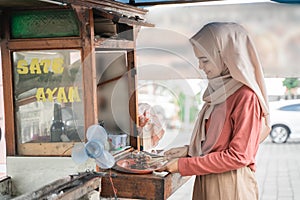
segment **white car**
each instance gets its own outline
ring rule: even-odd
[[[290,138],[295,138],[300,137],[300,101],[299,99],[297,100],[285,100],[273,102],[270,102],[270,110],[271,128],[270,136],[272,140],[272,142],[277,143],[284,143]]]

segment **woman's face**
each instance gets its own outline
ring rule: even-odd
[[[203,70],[206,74],[208,79],[211,79],[220,76],[222,72],[222,70],[221,68],[216,66],[215,63],[210,61],[207,56],[202,53],[197,47],[193,46],[194,51],[195,55],[198,59],[199,63],[199,69]]]

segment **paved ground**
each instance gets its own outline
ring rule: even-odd
[[[261,200],[300,200],[300,140],[291,140],[284,144],[274,144],[268,141],[262,144],[257,158],[258,162],[258,168],[256,174],[258,181],[260,190],[260,194]]]
[[[293,139],[284,144],[274,144],[268,140],[261,144],[257,157],[257,170],[256,175],[259,186],[260,194],[260,200],[300,200],[300,140]],[[191,199],[192,188],[193,184],[193,179],[192,179],[171,196],[168,200],[180,200],[184,199],[187,200]]]

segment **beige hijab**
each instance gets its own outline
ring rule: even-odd
[[[219,77],[210,80],[207,88],[203,96],[205,103],[198,116],[193,132],[189,149],[189,156],[195,156],[204,155],[210,152],[217,140],[222,130],[224,124],[226,112],[226,104],[223,110],[216,115],[213,114],[213,110],[215,105],[225,102],[227,98],[231,95],[243,85],[246,85],[254,91],[258,97],[264,118],[261,135],[261,142],[265,139],[269,132],[269,113],[267,97],[262,69],[254,46],[247,32],[242,26],[235,23],[228,23],[214,22],[206,25],[190,39],[191,43],[208,57],[209,60],[214,63],[217,67],[221,67],[223,72]],[[210,125],[209,129],[205,131],[205,122],[210,116],[215,125]]]

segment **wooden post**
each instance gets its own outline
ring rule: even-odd
[[[90,125],[97,124],[98,119],[97,104],[97,87],[96,76],[95,53],[95,49],[93,44],[94,36],[94,31],[93,14],[92,9],[81,7],[73,6],[76,12],[81,23],[82,53],[82,60],[83,80],[84,102],[84,107],[85,127],[85,131]]]
[[[14,155],[16,154],[15,141],[15,137],[14,112],[14,108],[13,101],[14,103],[13,92],[13,76],[12,78],[13,71],[12,73],[11,53],[8,47],[9,34],[10,34],[8,15],[4,14],[3,16],[2,14],[3,20],[2,29],[4,32],[4,37],[1,41],[1,53],[2,63],[3,83],[4,105],[4,110],[5,134],[7,151],[7,155]]]

